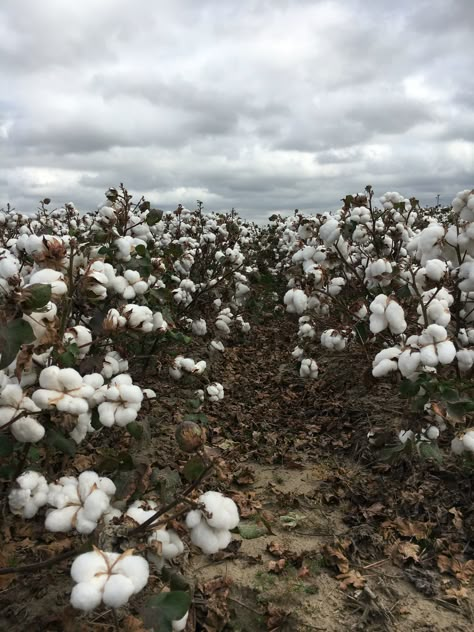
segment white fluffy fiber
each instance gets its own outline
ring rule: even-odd
[[[129,550],[121,554],[95,550],[81,555],[75,559],[71,567],[71,577],[76,583],[72,591],[70,600],[73,607],[89,612],[99,606],[101,602],[112,608],[117,608],[126,604],[132,595],[136,594],[142,590],[148,582],[149,568],[147,561],[142,557],[131,555],[133,551]]]
[[[23,415],[17,421],[10,425],[10,430],[17,441],[28,443],[35,443],[42,439],[45,433],[44,427],[32,416],[27,413],[37,413],[41,410],[32,399],[24,395],[22,387],[17,384],[9,383],[4,386],[1,392],[0,401],[0,427],[4,426],[20,415]]]
[[[209,491],[199,497],[199,503],[203,503],[206,513],[198,509],[193,510],[187,514],[186,523],[191,532],[191,541],[197,546],[206,554],[214,554],[219,550],[227,547],[231,540],[231,535],[230,530],[236,528],[239,522],[238,508],[232,499],[225,497],[219,492]]]
[[[224,388],[221,383],[213,382],[206,387],[206,391],[210,401],[213,402],[218,402],[224,398]]]
[[[90,534],[96,528],[101,516],[109,510],[111,498],[116,490],[114,483],[109,478],[103,477],[92,471],[84,471],[77,479],[73,477],[61,477],[58,482],[49,485],[47,503],[56,509],[49,510],[46,517],[45,526],[47,530],[55,532],[68,532],[75,528],[80,533]]]
[[[44,476],[34,471],[26,471],[16,479],[17,486],[10,493],[8,497],[10,511],[15,514],[20,515],[24,518],[31,518],[36,515],[39,509],[47,503],[48,493],[48,484]]]
[[[341,351],[345,348],[346,344],[346,340],[341,333],[334,329],[329,329],[324,331],[321,335],[321,344],[326,348],[332,350]]]
[[[299,373],[301,378],[306,378],[308,377],[312,379],[316,379],[318,377],[319,369],[317,364],[315,360],[309,359],[303,359],[301,362],[300,369]]]
[[[119,374],[112,378],[109,384],[103,385],[94,392],[93,397],[93,402],[98,404],[98,410],[100,423],[109,428],[115,424],[122,427],[132,422],[136,419],[142,404],[143,398],[143,390],[138,386],[133,384],[131,376],[127,374]]]
[[[369,326],[371,331],[375,334],[379,333],[388,327],[393,334],[401,334],[406,330],[407,326],[405,319],[403,308],[393,299],[383,294],[379,294],[371,303],[369,307],[371,313]]]
[[[37,390],[33,393],[32,398],[36,405],[42,409],[50,409],[57,408],[57,410],[77,415],[85,413],[89,410],[89,405],[87,400],[93,395],[94,391],[93,387],[85,383],[81,375],[75,370],[71,368],[60,369],[59,367],[53,365],[42,370],[40,374],[39,381],[41,388]]]
[[[286,311],[289,313],[295,313],[299,315],[303,314],[306,309],[307,309],[308,299],[304,291],[300,289],[292,288],[285,293],[284,298],[284,303],[286,306]]]

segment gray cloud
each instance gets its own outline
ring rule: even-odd
[[[348,0],[211,0],[156,3],[151,0],[83,0],[79,3],[56,0],[3,0],[0,15],[0,207],[8,201],[27,212],[35,209],[38,199],[47,195],[58,204],[71,200],[84,209],[94,208],[101,200],[105,189],[122,181],[135,193],[149,195],[155,204],[171,209],[180,202],[191,207],[199,197],[212,211],[236,207],[244,216],[260,219],[277,210],[335,210],[343,194],[358,191],[371,182],[379,194],[395,189],[431,204],[438,192],[448,202],[460,188],[471,187],[474,170],[474,86],[472,75],[474,4],[469,0],[372,1]]]

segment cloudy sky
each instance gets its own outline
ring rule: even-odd
[[[73,200],[84,211],[97,206],[107,188],[123,181],[133,193],[145,193],[157,207],[172,209],[179,203],[192,207],[199,198],[208,210],[236,209],[244,216],[260,220],[275,211],[334,210],[343,194],[359,191],[370,182],[379,194],[392,189],[432,204],[438,193],[448,202],[458,190],[474,186],[474,75],[473,0],[232,0],[0,0],[0,208],[8,201],[24,213],[35,209],[40,198],[50,196],[57,205]]]

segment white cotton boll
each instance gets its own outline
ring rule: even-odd
[[[183,358],[180,362],[180,368],[190,373],[194,371],[195,367],[195,361],[189,358]]]
[[[148,543],[152,543],[156,541],[161,543],[161,557],[168,560],[173,559],[184,552],[184,546],[181,540],[175,531],[171,530],[159,529],[152,533],[148,539]]]
[[[108,509],[110,502],[108,495],[103,491],[99,489],[96,489],[90,493],[85,500],[83,506],[87,519],[97,522],[100,518]]]
[[[47,503],[48,491],[48,485],[45,477],[34,471],[26,471],[15,480],[19,488],[13,488],[8,497],[10,511],[16,515],[20,515],[24,518],[32,518],[38,511],[43,506]]]
[[[470,430],[466,431],[462,439],[462,441],[464,449],[472,453],[474,453],[474,429],[468,429]]]
[[[101,589],[106,580],[105,576],[100,578],[102,582],[84,582],[76,584],[71,591],[70,602],[74,608],[88,612],[93,610],[99,606],[102,600],[102,594]]]
[[[61,369],[58,375],[58,380],[65,390],[74,390],[79,388],[82,386],[83,382],[82,376],[75,370],[71,368],[64,368],[66,369]]]
[[[463,440],[458,437],[454,437],[451,443],[451,450],[454,454],[459,455],[463,454],[465,450]]]
[[[189,614],[189,610],[181,619],[172,621],[172,632],[182,632],[184,631],[186,627]]]
[[[86,375],[83,377],[83,381],[86,385],[90,386],[94,389],[98,389],[102,387],[104,384],[104,378],[101,374],[97,373],[93,373],[93,374]]]
[[[149,574],[149,566],[147,561],[143,558],[139,556],[128,555],[123,557],[114,565],[114,572],[126,576],[131,582],[133,586],[133,592],[137,593],[143,589],[148,582]]]
[[[453,361],[456,356],[456,349],[454,345],[451,341],[443,341],[436,345],[436,348],[439,361],[442,364],[449,364]]]
[[[20,419],[11,426],[11,431],[16,440],[23,443],[36,443],[44,437],[45,433],[45,429],[37,420],[28,416]]]
[[[61,509],[50,510],[47,514],[45,522],[45,527],[48,531],[57,532],[67,532],[73,529],[73,521],[75,520],[79,507],[77,506],[68,506]]]
[[[409,377],[415,374],[421,362],[420,354],[418,350],[409,349],[405,349],[401,354],[398,359],[398,368],[401,374],[405,377]]]
[[[138,411],[131,407],[131,404],[128,408],[124,405],[116,409],[115,414],[115,422],[119,427],[123,427],[136,420],[138,413]]]
[[[193,371],[194,374],[201,375],[206,369],[207,365],[205,361],[203,360],[196,363],[194,368]]]
[[[410,441],[414,439],[414,435],[413,431],[409,430],[401,430],[398,435],[400,442],[404,444],[408,441]]]
[[[215,321],[215,325],[218,330],[225,334],[230,334],[230,329],[224,320],[220,318],[219,318]]]
[[[292,354],[291,354],[294,359],[299,360],[302,356],[304,352],[302,348],[298,346],[292,351]]]
[[[460,371],[464,373],[470,370],[474,363],[474,351],[467,349],[462,349],[456,353],[456,357]]]
[[[40,374],[39,381],[40,386],[44,389],[55,391],[60,389],[61,385],[59,379],[60,367],[53,365],[42,370]]]
[[[305,338],[311,339],[314,338],[316,332],[315,331],[313,327],[308,323],[304,323],[299,327],[298,334],[299,337],[304,339]]]
[[[200,523],[202,518],[202,514],[200,510],[192,510],[187,514],[186,519],[186,525],[189,529],[193,529]]]
[[[116,409],[114,404],[110,402],[104,402],[98,406],[99,419],[101,424],[107,427],[111,427],[115,421],[115,409]]]
[[[202,336],[206,335],[207,331],[207,325],[205,320],[201,318],[192,322],[192,333],[195,335]]]
[[[427,429],[425,433],[428,439],[432,440],[430,441],[436,441],[439,437],[440,432],[438,428],[438,427],[432,425],[427,428]]]
[[[369,325],[370,331],[374,334],[380,333],[382,331],[388,326],[388,322],[384,315],[373,313],[370,317]]]
[[[238,507],[233,500],[224,496],[219,492],[209,491],[199,497],[199,502],[204,504],[206,511],[213,517],[206,517],[208,524],[215,529],[233,529],[238,525],[239,521]]]
[[[225,348],[222,342],[223,341],[216,340],[212,340],[210,344],[210,349],[212,350],[216,350],[222,352],[224,352]]]
[[[85,534],[90,534],[96,529],[97,525],[97,521],[92,519],[87,516],[83,509],[79,509],[76,515],[75,524],[72,525],[78,533]]]
[[[113,574],[106,582],[103,591],[102,598],[105,605],[114,608],[118,608],[126,604],[135,591],[133,584],[129,578],[120,574]]]
[[[142,394],[143,392],[143,397],[148,400],[155,399],[157,396],[155,391],[151,389],[143,389]]]
[[[404,311],[402,307],[395,301],[389,299],[385,312],[385,317],[388,323],[390,330],[393,334],[401,334],[406,330],[407,326],[404,315]]]
[[[437,354],[435,345],[429,345],[424,347],[420,351],[420,356],[422,364],[423,364],[429,367],[436,367],[439,363],[438,355]]]
[[[219,550],[219,542],[215,532],[212,528],[208,526],[206,522],[202,521],[195,527],[191,530],[191,540],[194,545],[197,546],[207,555],[216,554]]]
[[[425,263],[425,268],[426,276],[432,280],[438,282],[440,281],[446,272],[447,266],[446,262],[439,259],[431,259]]]
[[[397,362],[384,358],[374,366],[372,371],[372,375],[377,378],[387,375],[389,373],[397,370]]]

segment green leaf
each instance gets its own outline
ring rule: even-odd
[[[57,430],[53,428],[49,428],[46,433],[46,443],[51,446],[64,453],[70,456],[74,456],[76,452],[76,446],[75,442],[71,439],[66,438],[62,433]]]
[[[239,524],[238,529],[240,536],[244,539],[255,539],[263,536],[269,533],[266,528],[258,525],[255,523],[251,523],[249,524]]]
[[[368,324],[364,321],[360,321],[355,325],[354,329],[357,335],[362,342],[364,342],[368,340],[370,334],[370,330]]]
[[[12,436],[8,434],[0,434],[0,457],[5,457],[9,456],[13,453],[15,446],[16,442]]]
[[[143,434],[143,427],[136,422],[131,422],[126,426],[127,430],[132,437],[136,439],[141,439],[141,438]]]
[[[407,379],[403,379],[400,384],[399,391],[400,389],[400,394],[404,397],[413,397],[417,395],[419,391],[420,387],[417,382],[413,382]]]
[[[174,341],[179,342],[186,344],[188,344],[192,341],[191,337],[187,336],[181,332],[177,332],[169,330],[166,333],[167,337]]]
[[[14,361],[22,344],[31,344],[36,338],[30,324],[21,318],[9,322],[6,326],[0,327],[0,348],[1,352],[0,369],[4,369]]]
[[[51,298],[52,288],[50,284],[41,284],[34,284],[26,288],[23,292],[25,298],[21,303],[22,310],[26,313],[39,310],[45,307]]]
[[[202,459],[199,455],[195,455],[186,463],[183,469],[183,474],[187,481],[191,483],[199,477],[205,469],[205,465]]]
[[[62,366],[65,367],[70,368],[75,366],[77,361],[80,350],[77,343],[73,342],[69,344],[64,352],[58,355],[58,359]]]
[[[159,209],[151,209],[148,214],[146,218],[146,223],[150,226],[151,226],[155,224],[161,220],[163,215],[163,211]]]
[[[188,421],[199,422],[206,426],[210,425],[209,424],[209,420],[207,416],[203,413],[189,413],[185,415],[184,414],[183,421]]]
[[[143,244],[139,244],[135,246],[135,252],[141,257],[146,257],[148,253],[147,249]]]
[[[151,628],[156,632],[172,632],[172,622],[181,619],[188,611],[191,604],[191,598],[189,592],[179,591],[173,591],[171,592],[163,592],[150,598],[145,606],[143,614],[143,623],[146,628]]]
[[[441,452],[437,444],[432,442],[424,441],[418,444],[419,451],[421,456],[426,459],[432,459],[438,463],[442,463],[443,457]]]

